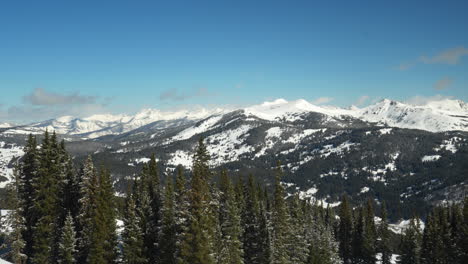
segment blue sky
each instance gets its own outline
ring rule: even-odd
[[[144,107],[168,109],[196,105],[246,105],[276,98],[294,99],[303,98],[312,102],[346,106],[359,103],[365,105],[382,98],[390,98],[404,101],[413,98],[451,97],[468,101],[468,1],[202,1],[1,1],[0,9],[0,120],[21,122],[51,118],[62,114],[83,115],[96,112],[134,112]]]

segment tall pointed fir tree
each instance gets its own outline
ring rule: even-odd
[[[245,205],[243,213],[244,233],[243,237],[244,259],[244,263],[258,264],[262,263],[261,260],[262,252],[263,248],[262,237],[260,233],[260,207],[258,195],[258,191],[257,187],[254,182],[253,175],[249,175],[247,184],[246,188],[245,201]]]
[[[35,190],[33,197],[33,212],[37,217],[37,221],[34,225],[33,230],[33,250],[31,258],[32,262],[38,264],[56,262],[56,245],[57,239],[56,235],[57,225],[57,219],[59,218],[58,179],[60,173],[58,164],[56,162],[58,159],[58,148],[55,133],[51,138],[46,130],[41,147],[39,158],[39,165],[38,174],[32,183]]]
[[[179,165],[176,170],[177,171],[174,196],[175,202],[174,206],[175,230],[175,246],[174,255],[175,263],[180,264],[187,264],[187,261],[182,254],[183,250],[183,246],[186,245],[184,242],[186,238],[188,230],[188,222],[190,215],[189,209],[190,207],[189,202],[188,191],[186,185],[186,180],[184,175],[182,166]]]
[[[165,180],[167,181],[165,190],[164,191],[164,195],[162,211],[161,228],[160,241],[161,239],[160,247],[161,251],[161,255],[160,259],[161,263],[174,264],[176,263],[174,258],[175,254],[176,244],[176,236],[174,208],[174,190],[172,178],[169,177]]]
[[[400,246],[401,248],[401,253],[398,262],[400,264],[421,264],[420,258],[421,254],[421,236],[419,222],[419,218],[413,217],[410,222],[407,228],[405,229]]]
[[[126,202],[126,206],[124,214],[124,230],[122,234],[122,262],[125,264],[138,264],[149,263],[147,258],[144,253],[144,239],[142,230],[139,222],[139,218],[136,212],[136,206],[134,198],[134,194],[130,193],[127,197]]]
[[[14,177],[13,181],[7,186],[8,199],[9,205],[14,210],[11,210],[7,217],[8,226],[12,229],[8,235],[8,241],[10,245],[10,249],[9,256],[13,263],[17,264],[21,264],[26,263],[28,256],[24,253],[24,249],[26,244],[23,238],[23,233],[26,229],[25,224],[25,220],[23,214],[23,210],[24,202],[21,198],[20,192],[21,180],[19,174],[19,170],[18,166],[19,165],[15,166],[13,175]]]
[[[273,264],[282,264],[291,263],[289,254],[290,242],[290,235],[291,231],[290,226],[290,222],[288,208],[285,201],[285,191],[283,185],[282,187],[281,178],[283,173],[281,167],[280,163],[278,162],[276,170],[275,180],[274,189],[275,187],[274,195],[272,213],[273,241]]]
[[[91,245],[91,237],[94,231],[92,221],[95,211],[95,206],[97,198],[97,173],[90,155],[88,157],[81,170],[79,178],[80,197],[79,200],[79,213],[77,217],[78,250],[79,253],[77,259],[79,263],[86,263]]]
[[[426,220],[426,225],[423,233],[421,255],[421,264],[443,263],[443,253],[444,247],[440,231],[441,229],[439,219],[437,215],[437,211],[435,208],[429,215]]]
[[[352,249],[352,262],[357,264],[364,263],[365,231],[365,209],[361,205],[358,209],[354,211],[354,226],[353,230]]]
[[[303,203],[300,199],[297,193],[294,197],[290,206],[291,220],[291,228],[292,243],[290,243],[289,252],[291,259],[292,263],[305,263],[307,259],[309,250],[306,230],[307,230]]]
[[[161,226],[161,214],[162,202],[161,195],[160,178],[159,169],[157,165],[156,159],[154,153],[150,159],[147,165],[147,183],[142,183],[144,184],[143,188],[147,188],[149,207],[149,209],[145,211],[145,214],[148,219],[146,221],[146,230],[144,230],[144,236],[146,256],[149,260],[151,264],[159,261],[160,251],[159,237]]]
[[[390,262],[392,255],[390,248],[390,232],[389,228],[387,212],[386,205],[385,201],[382,202],[381,213],[381,221],[379,226],[379,230],[380,242],[379,248],[382,255],[381,259],[381,263],[384,264],[388,264],[392,263]]]
[[[343,260],[344,264],[347,264],[351,263],[352,253],[353,228],[353,224],[351,210],[347,195],[343,195],[339,211],[340,222],[339,225],[338,235],[337,235],[339,242],[340,255]]]
[[[208,164],[209,160],[209,155],[201,137],[194,156],[192,172],[191,188],[189,196],[190,198],[190,211],[189,228],[184,242],[182,256],[186,262],[190,263],[209,264],[214,263],[215,259],[213,255],[214,251],[213,236],[215,232],[215,228],[212,223],[212,218],[210,205],[211,199],[211,194],[209,188],[209,182],[211,175]]]
[[[104,260],[109,264],[117,262],[119,248],[118,247],[118,239],[116,231],[116,207],[114,199],[114,192],[110,172],[103,167],[99,171],[99,190],[98,194],[99,198],[98,203],[98,217],[101,222],[99,228],[101,235],[96,243],[102,243],[104,251]]]
[[[23,155],[20,167],[20,182],[19,191],[20,197],[23,202],[22,209],[22,214],[25,221],[25,231],[23,232],[23,236],[25,243],[25,247],[24,252],[28,257],[32,256],[33,248],[33,229],[34,225],[37,221],[38,216],[33,209],[33,201],[35,193],[34,182],[38,174],[39,167],[39,163],[36,137],[30,134],[24,149],[25,154]]]
[[[365,222],[364,228],[363,251],[362,250],[363,256],[363,263],[368,264],[375,264],[376,260],[375,255],[376,257],[376,251],[375,244],[376,246],[377,237],[376,239],[377,233],[375,223],[375,216],[373,208],[372,202],[369,198],[366,205],[365,216],[364,220]]]
[[[65,220],[64,225],[61,232],[61,238],[59,244],[59,257],[57,262],[61,264],[72,264],[76,263],[76,255],[77,251],[76,246],[76,234],[72,215],[69,212]]]
[[[468,263],[468,196],[464,199],[463,210],[462,215],[463,213],[463,224],[461,224],[460,233],[461,233],[460,244],[460,250],[462,253],[460,257],[461,259],[461,263]]]
[[[310,264],[341,264],[342,262],[339,256],[339,249],[338,244],[335,240],[331,231],[331,227],[327,227],[323,221],[317,218],[310,227],[311,233],[309,244],[308,253],[307,259],[305,263]]]
[[[221,172],[220,192],[221,190],[220,208],[220,220],[219,220],[221,228],[221,243],[222,250],[220,254],[218,263],[235,264],[240,264],[244,263],[243,258],[243,253],[242,244],[240,239],[242,230],[241,229],[241,221],[239,207],[236,201],[236,194],[232,183],[227,174],[226,169]]]

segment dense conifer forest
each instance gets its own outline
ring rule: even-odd
[[[40,144],[34,136],[29,136],[24,155],[16,167],[13,181],[8,187],[8,204],[11,211],[1,219],[3,233],[0,238],[2,258],[18,264],[27,263],[43,264],[48,263],[120,263],[137,264],[141,263],[214,264],[277,264],[302,263],[306,264],[391,263],[468,263],[468,200],[461,204],[451,204],[437,207],[427,216],[414,216],[402,235],[390,231],[385,202],[370,200],[363,203],[353,203],[344,193],[340,206],[335,208],[325,208],[318,204],[286,193],[282,181],[283,170],[280,163],[272,173],[275,182],[269,187],[256,182],[254,174],[244,178],[231,177],[226,170],[214,171],[208,166],[210,157],[202,139],[198,143],[190,173],[180,167],[163,178],[154,154],[138,176],[131,179],[125,199],[116,197],[109,168],[96,165],[90,156],[77,170],[63,142],[59,142],[56,135],[46,132]],[[420,217],[425,219],[425,229],[422,228]]]

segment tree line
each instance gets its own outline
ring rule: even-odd
[[[9,186],[9,201],[13,209],[6,218],[9,230],[6,241],[8,259],[17,264],[30,263],[120,263],[137,264],[141,263],[196,264],[277,264],[302,263],[306,264],[365,263],[390,263],[393,254],[400,254],[399,263],[468,263],[468,204],[436,208],[428,217],[424,232],[419,226],[417,218],[412,219],[409,226],[401,237],[400,248],[393,246],[391,240],[395,235],[390,231],[385,203],[381,203],[380,218],[375,217],[373,201],[353,207],[346,195],[338,208],[325,208],[316,203],[300,198],[298,194],[287,194],[281,181],[282,168],[279,162],[274,172],[274,182],[271,187],[259,184],[252,175],[245,179],[232,180],[226,170],[216,172],[210,169],[208,151],[201,138],[195,151],[190,175],[180,166],[163,180],[154,154],[139,174],[130,180],[123,210],[117,210],[110,171],[103,167],[96,168],[90,156],[77,172],[63,142],[58,142],[56,135],[46,132],[40,146],[34,136],[30,135],[20,162],[15,170],[13,183]],[[117,219],[122,219],[122,226],[117,226]]]

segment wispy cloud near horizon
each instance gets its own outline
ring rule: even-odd
[[[468,49],[463,46],[453,48],[442,51],[435,55],[431,56],[423,55],[413,61],[401,63],[397,68],[402,71],[410,69],[421,63],[424,64],[437,64],[456,65],[460,62],[463,57],[468,55]]]
[[[164,91],[160,93],[159,98],[162,101],[182,101],[187,100],[192,98],[201,97],[214,96],[215,94],[210,92],[207,88],[202,87],[190,92],[185,93],[181,91],[180,91],[176,88],[169,89]]]
[[[434,85],[434,89],[437,90],[443,90],[448,89],[453,82],[453,80],[452,79],[448,77],[445,77],[437,81]]]

